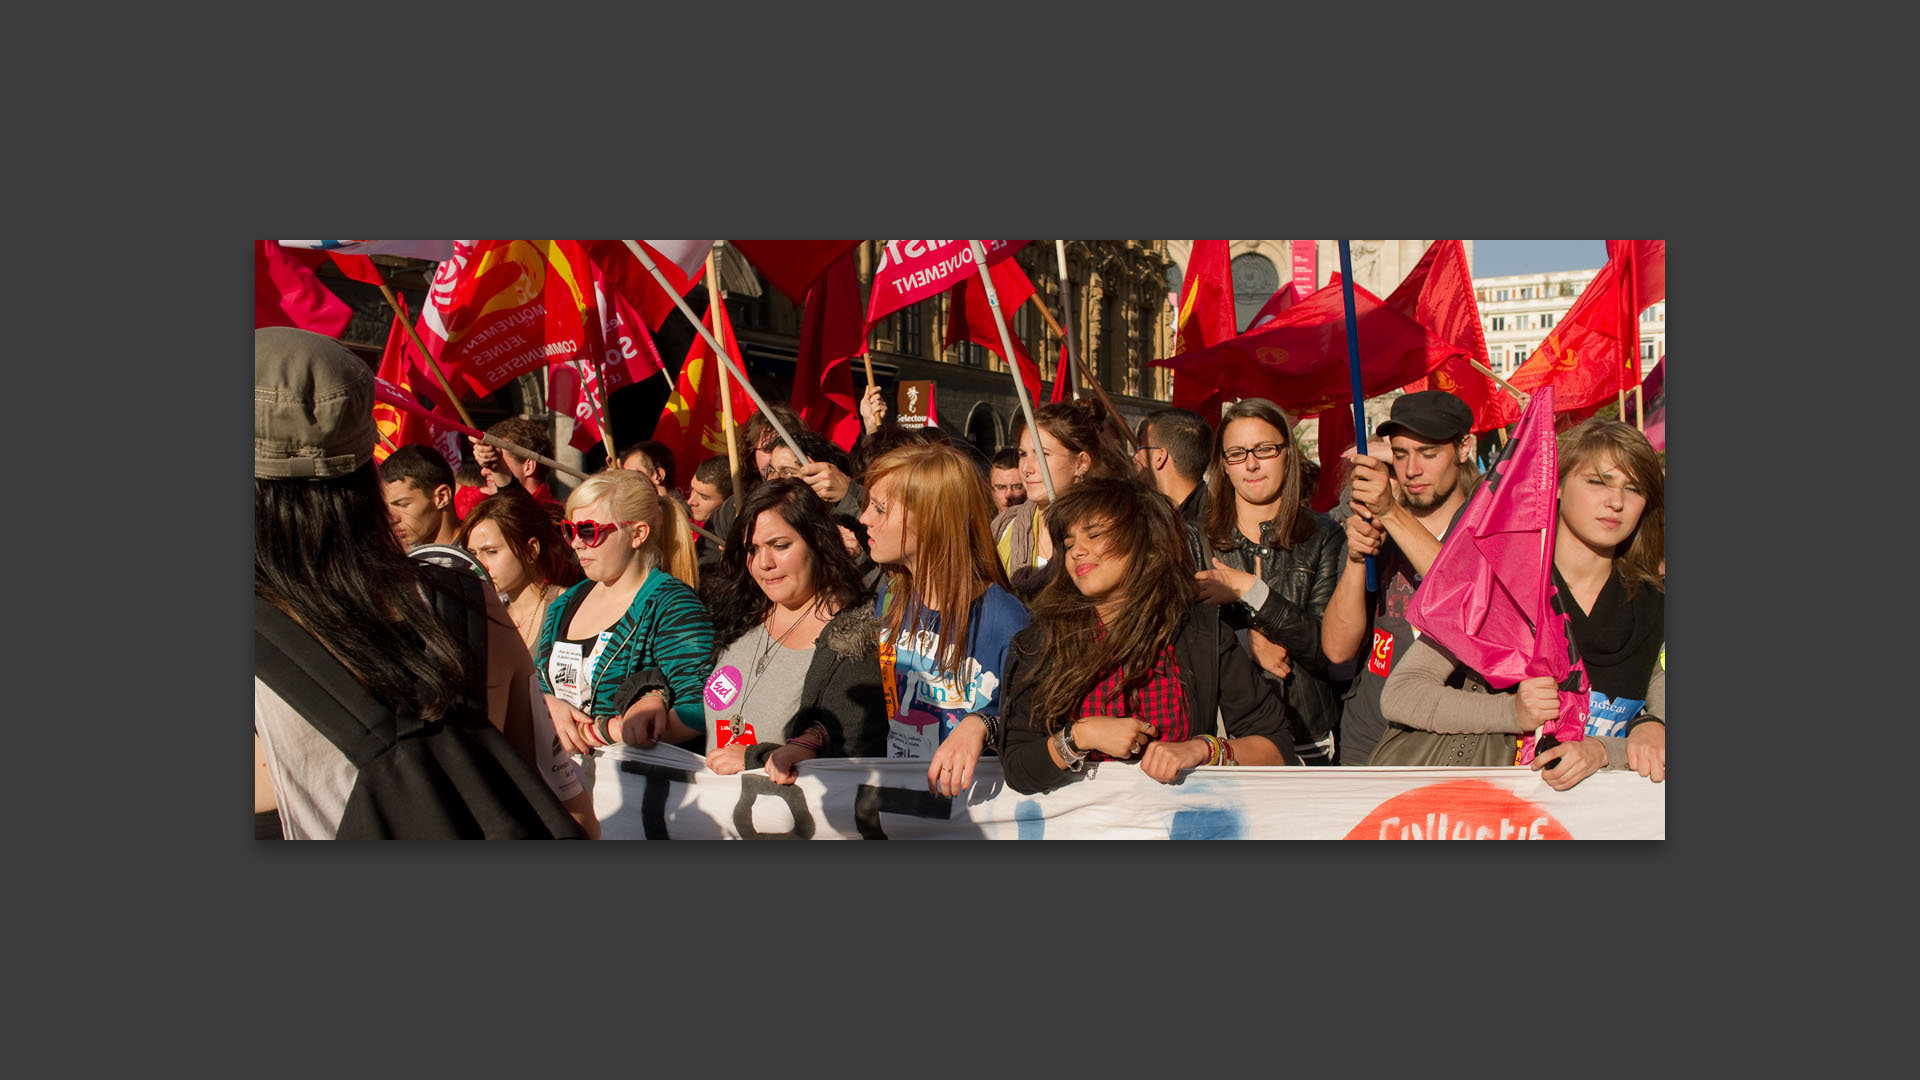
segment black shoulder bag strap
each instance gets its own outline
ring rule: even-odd
[[[275,606],[255,596],[255,674],[359,768],[363,768],[393,744],[398,736],[395,714],[366,691],[340,661]]]

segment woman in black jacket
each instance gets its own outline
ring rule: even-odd
[[[1154,779],[1170,784],[1185,770],[1202,765],[1298,765],[1284,705],[1221,620],[1217,608],[1193,603],[1188,581],[1192,571],[1181,519],[1167,499],[1133,480],[1084,480],[1058,498],[1047,517],[1060,568],[1033,601],[1033,624],[1014,637],[1007,671],[1008,699],[1001,759],[1007,784],[1028,795],[1060,786],[1091,759],[1134,761]],[[1227,739],[1214,737],[1216,711],[1224,723]]]
[[[1308,764],[1330,764],[1333,757],[1332,733],[1340,715],[1339,696],[1320,645],[1319,624],[1342,572],[1346,546],[1344,530],[1308,507],[1300,448],[1291,436],[1292,420],[1272,401],[1250,397],[1228,407],[1215,434],[1205,530],[1189,530],[1200,602],[1221,605],[1221,620],[1241,634],[1243,644],[1265,671],[1282,684],[1298,741],[1295,748]]]

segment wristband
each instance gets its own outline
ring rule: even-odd
[[[1083,770],[1087,754],[1078,751],[1070,746],[1067,729],[1063,728],[1053,736],[1058,751],[1068,771],[1078,772]]]
[[[603,716],[594,720],[593,727],[595,734],[599,737],[603,744],[610,745],[615,741],[611,735],[608,728],[610,717]]]
[[[1061,729],[1063,745],[1076,756],[1084,757],[1086,752],[1081,749],[1073,739],[1072,730],[1075,721],[1069,720]]]

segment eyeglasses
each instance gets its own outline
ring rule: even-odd
[[[773,466],[769,465],[762,475],[767,479],[795,478],[801,475],[801,469],[796,466]]]
[[[1276,442],[1261,443],[1252,448],[1235,447],[1226,449],[1222,452],[1222,459],[1225,463],[1234,464],[1242,462],[1250,455],[1258,459],[1271,459],[1280,455],[1284,449],[1284,445]]]
[[[571,545],[577,536],[587,547],[597,547],[607,538],[613,535],[621,525],[635,525],[641,522],[633,521],[606,523],[584,519],[577,521],[562,521],[557,524],[563,540]]]

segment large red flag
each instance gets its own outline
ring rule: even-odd
[[[573,416],[575,425],[570,445],[582,451],[603,440],[600,419],[608,410],[612,392],[663,371],[663,364],[642,318],[615,288],[597,263],[588,263],[595,298],[585,324],[587,344],[581,356],[552,364],[549,373],[548,406]]]
[[[948,290],[965,277],[975,276],[970,241],[894,240],[886,242],[874,273],[866,322],[870,325],[895,311]],[[982,240],[982,245],[990,268],[1010,257],[1029,241],[1023,240]]]
[[[1474,360],[1490,368],[1490,358],[1473,290],[1472,275],[1461,240],[1440,240],[1429,247],[1414,268],[1386,300],[1386,305],[1427,328],[1434,336],[1455,348],[1429,375],[1406,386],[1408,393],[1435,387],[1461,398],[1473,412],[1473,431],[1486,432],[1517,421],[1522,413],[1518,402],[1489,376],[1474,365]]]
[[[463,461],[463,444],[458,431],[447,421],[437,423],[432,415],[422,415],[405,410],[386,400],[377,400],[373,408],[373,414],[380,433],[396,446],[419,444],[431,446],[449,461],[449,467],[457,470]],[[410,317],[404,296],[395,293],[401,310],[393,319],[378,371],[377,377],[403,394],[416,397],[411,383],[418,378],[411,373],[410,353],[419,353],[405,327]],[[384,442],[376,446],[374,454],[376,462],[384,461],[389,452]]]
[[[1557,451],[1553,421],[1555,391],[1549,385],[1533,395],[1511,441],[1472,496],[1406,609],[1407,621],[1496,688],[1507,688],[1528,677],[1547,676],[1560,684],[1560,717],[1544,728],[1563,742],[1584,738],[1588,701],[1586,673],[1570,645],[1564,596],[1556,601],[1552,575],[1557,512]],[[1529,738],[1520,763],[1531,760],[1533,744]]]
[[[748,258],[764,279],[796,303],[802,303],[827,269],[859,246],[860,240],[733,240],[728,242]]]
[[[1215,345],[1150,362],[1183,373],[1176,377],[1176,394],[1182,377],[1197,381],[1197,393],[1210,388],[1202,402],[1242,397],[1266,397],[1293,414],[1312,414],[1333,405],[1351,402],[1352,393],[1341,277],[1335,273],[1328,285],[1262,326]],[[1353,289],[1361,350],[1363,395],[1374,396],[1397,388],[1425,375],[1453,350],[1417,323],[1389,307],[1357,284]]]
[[[1194,240],[1191,249],[1177,307],[1176,331],[1182,354],[1222,344],[1236,336],[1234,295],[1227,240]],[[1171,405],[1200,413],[1213,422],[1219,416],[1219,406],[1232,395],[1200,371],[1175,375]]]
[[[1564,412],[1591,411],[1630,386],[1637,357],[1627,356],[1631,338],[1637,340],[1638,303],[1664,297],[1664,241],[1649,241],[1650,251],[1624,245],[1609,245],[1613,254],[1547,336],[1508,380],[1518,389],[1531,392],[1542,386],[1553,385],[1558,408]]]
[[[457,372],[479,396],[490,393],[520,375],[581,354],[585,347],[585,313],[591,305],[591,274],[584,249],[573,241],[481,240],[475,247],[445,312],[446,337],[439,359],[451,378]]]
[[[856,253],[850,245],[825,269],[805,295],[791,403],[807,427],[822,434],[837,446],[850,451],[861,431],[857,396],[854,392],[850,359],[866,348],[866,325],[863,319]]]
[[[721,367],[704,335],[696,336],[682,365],[674,392],[668,399],[651,438],[667,443],[677,462],[690,463],[683,467],[690,476],[691,470],[708,457],[726,453],[723,412],[720,399],[719,372]],[[758,408],[730,374],[729,381],[734,422],[741,425]],[[721,342],[735,361],[741,360],[731,321],[716,289],[712,303],[720,303]]]
[[[349,324],[351,313],[347,305],[325,287],[309,267],[272,240],[260,240],[255,247],[256,274],[255,283],[255,328],[287,326],[337,338]]]
[[[943,347],[968,340],[984,345],[1004,361],[1008,360],[979,274],[969,271],[968,276],[954,289]],[[1016,365],[1031,402],[1040,402],[1042,387],[1039,371],[1021,340],[1012,332],[1012,314],[1035,293],[1035,288],[1016,261],[1004,260],[988,266],[1003,317],[1007,322]]]

